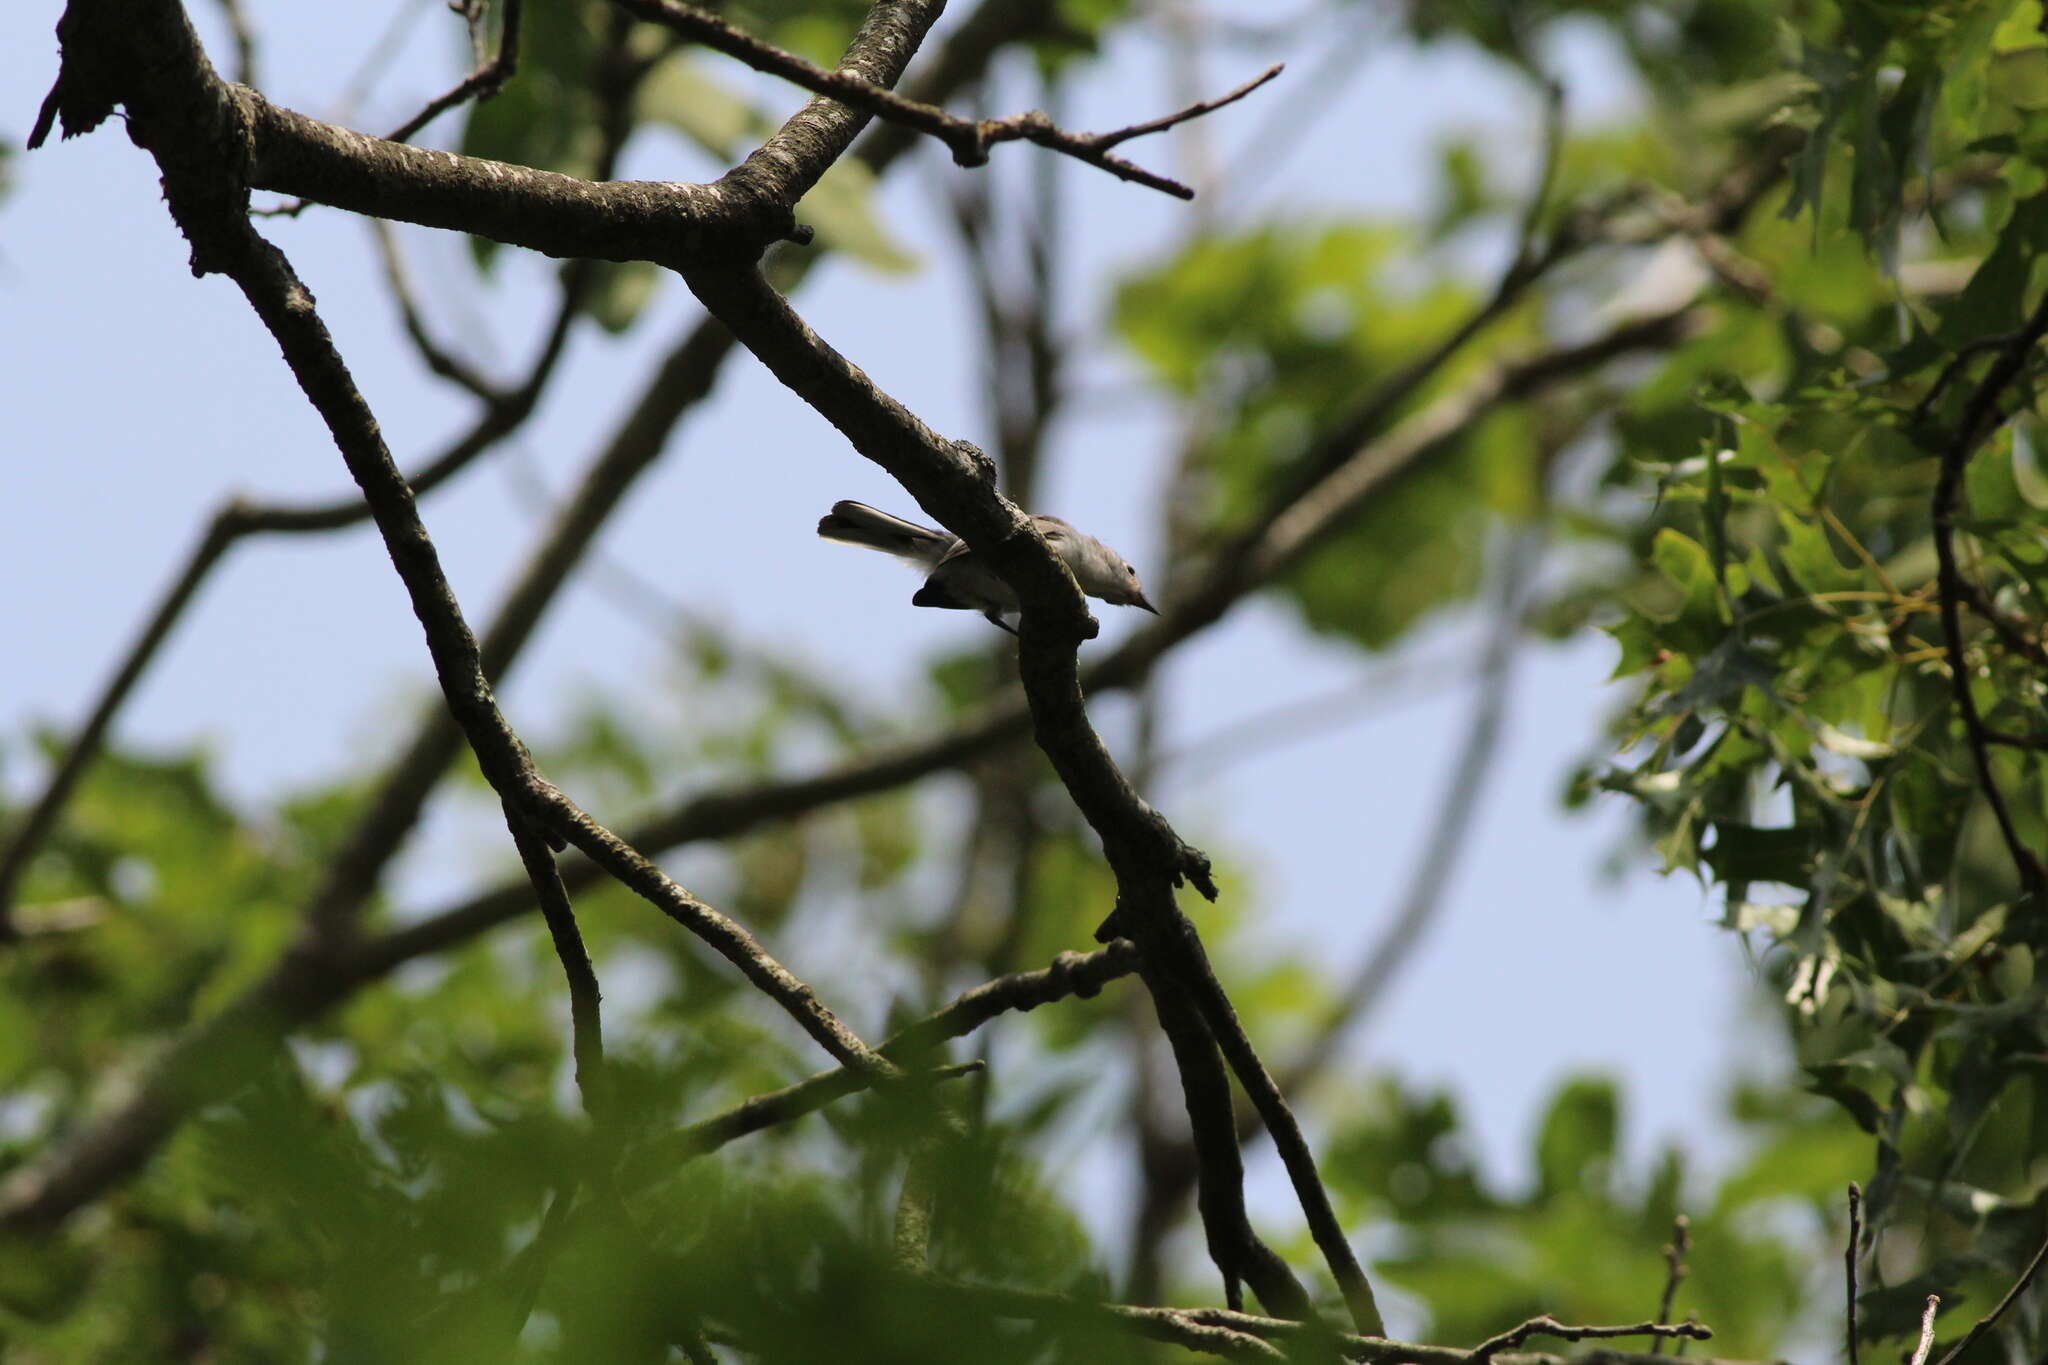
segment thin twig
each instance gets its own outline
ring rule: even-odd
[[[1857,1183],[1851,1182],[1847,1189],[1849,1225],[1847,1243],[1844,1251],[1846,1351],[1848,1365],[1859,1365],[1858,1288],[1858,1266],[1862,1233],[1861,1218],[1862,1190]]]
[[[453,87],[431,101],[415,115],[388,135],[386,140],[396,142],[406,141],[443,113],[471,99],[482,101],[491,98],[517,73],[518,66],[522,0],[502,0],[498,51],[490,61],[476,68]]]
[[[1689,1219],[1682,1213],[1674,1218],[1672,1238],[1663,1250],[1667,1268],[1667,1274],[1655,1321],[1659,1324],[1669,1323],[1677,1291],[1688,1273],[1685,1257],[1690,1245],[1689,1236]],[[1665,1342],[1661,1337],[1652,1344],[1650,1354],[1662,1355]]]
[[[1528,196],[1519,225],[1510,270],[1526,269],[1539,259],[1536,243],[1545,210],[1552,195],[1561,163],[1566,134],[1566,90],[1562,82],[1548,75],[1532,72],[1542,92],[1544,109],[1542,152],[1537,179]]]
[[[1289,1064],[1282,1085],[1291,1094],[1312,1083],[1336,1055],[1339,1044],[1378,1005],[1413,954],[1442,905],[1462,847],[1468,839],[1489,774],[1498,759],[1512,685],[1514,657],[1524,637],[1523,611],[1544,537],[1539,529],[1513,533],[1496,569],[1496,606],[1479,663],[1481,686],[1429,828],[1430,833],[1392,915],[1316,1033]]]
[[[1146,1337],[1229,1358],[1270,1359],[1274,1357],[1245,1350],[1243,1338],[1289,1347],[1286,1359],[1318,1359],[1332,1354],[1373,1365],[1484,1365],[1480,1351],[1332,1332],[1318,1323],[1273,1318],[1210,1307],[1172,1308],[1101,1302],[1034,1291],[971,1285],[925,1278],[903,1284],[904,1294],[937,1293],[967,1301],[995,1316],[1110,1324]],[[1697,1324],[1658,1328],[1653,1323],[1619,1327],[1573,1327],[1542,1317],[1516,1330],[1574,1341],[1660,1334],[1696,1340],[1710,1339],[1712,1333]],[[1603,1348],[1573,1360],[1611,1365],[1654,1365],[1655,1356]],[[1567,1356],[1530,1352],[1493,1357],[1501,1365],[1567,1365]],[[1194,1329],[1225,1332],[1229,1336],[1205,1336]]]
[[[476,64],[470,73],[449,90],[434,98],[417,114],[386,136],[386,141],[405,142],[443,113],[473,99],[479,102],[493,98],[517,73],[521,9],[523,0],[503,0],[500,43],[494,58],[484,62],[480,52],[481,38],[479,28],[483,10],[482,4],[453,4],[469,25]],[[258,217],[297,217],[315,202],[303,197],[253,212]]]
[[[1935,1340],[1935,1322],[1941,1301],[1939,1295],[1931,1294],[1927,1297],[1921,1320],[1919,1341],[1910,1359],[1909,1365],[1925,1365]]]
[[[1533,1336],[1547,1336],[1570,1341],[1646,1336],[1704,1341],[1712,1338],[1712,1330],[1693,1322],[1670,1325],[1654,1322],[1645,1322],[1620,1326],[1567,1325],[1544,1313],[1486,1341],[1472,1351],[1470,1358],[1472,1365],[1482,1365],[1498,1353],[1523,1343]]]
[[[2041,1272],[2044,1262],[2048,1262],[2048,1240],[2044,1240],[2028,1264],[1996,1306],[1979,1320],[1959,1342],[1943,1355],[1937,1365],[1952,1365],[1998,1321]]]
[[[533,829],[508,803],[505,814],[516,847],[531,882],[568,984],[571,1006],[572,1042],[576,1082],[586,1116],[601,1123],[609,1113],[602,1033],[599,984],[547,840],[541,832]]]
[[[715,14],[677,0],[617,0],[629,12],[768,73],[881,118],[909,126],[945,142],[960,166],[984,165],[992,145],[1022,139],[1061,153],[1125,179],[1187,200],[1194,197],[1193,189],[1113,155],[1109,149],[1127,140],[1166,129],[1241,99],[1280,73],[1277,65],[1227,94],[1157,119],[1100,134],[1075,134],[1058,127],[1043,112],[1033,111],[1005,118],[979,121],[961,119],[844,70],[828,70],[737,28]]]
[[[1105,150],[1137,137],[1156,134],[1239,101],[1267,83],[1277,78],[1284,70],[1284,63],[1275,63],[1258,75],[1244,82],[1222,96],[1193,103],[1171,114],[1109,133],[1083,136],[1084,142]]]
[[[942,1042],[964,1035],[1005,1012],[1029,1010],[1068,997],[1091,998],[1107,983],[1137,970],[1136,949],[1120,940],[1092,954],[1061,953],[1048,968],[1000,977],[962,994],[949,1005],[901,1029],[880,1047],[881,1054],[906,1069],[913,1080],[944,1080],[966,1075],[980,1068],[978,1062],[926,1070],[923,1059]],[[792,1121],[871,1084],[872,1076],[841,1066],[783,1088],[752,1097],[731,1108],[651,1141],[645,1148],[646,1158],[665,1168],[702,1156],[742,1137]]]

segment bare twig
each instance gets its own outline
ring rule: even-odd
[[[1861,1249],[1861,1187],[1852,1181],[1847,1187],[1849,1226],[1847,1244],[1844,1251],[1846,1356],[1848,1365],[1859,1365],[1858,1292],[1858,1265]]]
[[[2048,1241],[2044,1241],[2034,1254],[2028,1264],[1994,1308],[1978,1320],[1961,1340],[1941,1357],[1937,1365],[1951,1365],[1965,1354],[2006,1312],[2042,1271],[2044,1262],[2048,1262]],[[1925,1354],[1924,1346],[1921,1355]]]
[[[482,101],[493,97],[517,73],[522,0],[502,0],[498,50],[491,60],[479,66],[449,90],[432,100],[418,113],[387,135],[387,141],[405,142],[444,112],[472,99]]]
[[[984,165],[992,145],[1021,139],[1067,155],[1124,179],[1189,200],[1195,193],[1187,186],[1113,155],[1109,149],[1134,138],[1161,131],[1239,100],[1280,73],[1277,65],[1227,94],[1157,119],[1100,134],[1075,134],[1060,128],[1039,111],[999,119],[975,121],[957,118],[936,107],[899,95],[887,87],[841,70],[830,71],[741,30],[713,13],[675,0],[617,0],[628,12],[813,92],[927,133],[945,143],[960,166]]]
[[[1145,1337],[1228,1358],[1272,1359],[1244,1348],[1244,1338],[1289,1348],[1287,1358],[1312,1359],[1330,1354],[1375,1365],[1484,1365],[1489,1344],[1474,1351],[1377,1337],[1334,1333],[1317,1323],[1278,1319],[1211,1307],[1172,1308],[1106,1303],[1032,1291],[950,1283],[927,1278],[904,1286],[905,1293],[930,1292],[962,1297],[995,1316],[1112,1324]],[[1660,1334],[1696,1340],[1710,1339],[1710,1331],[1693,1323],[1668,1328],[1646,1323],[1622,1327],[1568,1326],[1543,1316],[1516,1329],[1524,1337],[1542,1335],[1577,1341]],[[1573,1359],[1581,1365],[1654,1365],[1658,1356],[1603,1349]],[[1530,1352],[1492,1356],[1501,1365],[1566,1365],[1567,1356]],[[1206,1335],[1193,1328],[1230,1334],[1226,1336]],[[1706,1365],[1734,1365],[1730,1362],[1702,1362]]]
[[[902,1182],[898,1196],[892,1233],[892,1248],[897,1269],[912,1273],[922,1272],[929,1262],[936,1180],[934,1165],[938,1155],[932,1146],[933,1140],[928,1134],[923,1141],[913,1142],[905,1160]]]
[[[1545,1313],[1486,1341],[1472,1351],[1470,1358],[1472,1365],[1482,1365],[1500,1352],[1521,1344],[1534,1336],[1547,1336],[1570,1341],[1623,1338],[1637,1336],[1708,1341],[1713,1335],[1710,1329],[1693,1322],[1670,1325],[1654,1322],[1645,1322],[1621,1326],[1564,1325]]]
[[[1655,1320],[1659,1324],[1669,1323],[1677,1291],[1688,1273],[1685,1259],[1689,1246],[1689,1221],[1684,1214],[1675,1216],[1672,1238],[1663,1249],[1667,1268],[1666,1280]],[[1651,1354],[1662,1355],[1665,1340],[1661,1337],[1652,1343]]]
[[[1137,137],[1155,134],[1215,111],[1244,98],[1262,86],[1278,77],[1284,71],[1284,63],[1275,63],[1258,75],[1244,82],[1222,96],[1195,102],[1169,115],[1111,132],[1083,137],[1082,141],[1105,150]]]
[[[1185,960],[1178,970],[1192,983],[1204,1016],[1233,1072],[1274,1142],[1316,1244],[1343,1295],[1355,1326],[1366,1334],[1383,1334],[1384,1327],[1371,1286],[1340,1225],[1306,1140],[1281,1091],[1260,1060],[1229,999],[1213,973],[1191,926],[1175,911],[1184,928],[1178,947]],[[1233,1122],[1227,1132],[1234,1149],[1236,1140]]]
[[[575,1078],[586,1116],[602,1121],[609,1112],[600,1009],[601,991],[546,837],[533,828],[508,804],[504,812],[516,847],[531,882],[567,982],[571,1002],[572,1052],[575,1062]]]
[[[1000,977],[964,993],[951,1004],[899,1030],[880,1047],[881,1054],[905,1068],[913,1080],[949,1079],[978,1071],[979,1062],[924,1070],[923,1059],[941,1043],[966,1034],[1005,1012],[1029,1010],[1060,999],[1093,997],[1106,984],[1138,969],[1135,947],[1119,940],[1092,954],[1061,953],[1048,968]],[[843,1066],[761,1095],[648,1143],[642,1159],[664,1169],[705,1154],[742,1137],[792,1121],[871,1084],[869,1075]]]
[[[1921,1320],[1919,1341],[1909,1361],[1909,1365],[1925,1365],[1935,1340],[1935,1322],[1941,1301],[1939,1295],[1929,1294],[1926,1300]]]

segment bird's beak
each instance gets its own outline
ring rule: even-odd
[[[1160,614],[1157,608],[1153,606],[1141,591],[1135,591],[1129,604],[1138,607],[1156,616]]]

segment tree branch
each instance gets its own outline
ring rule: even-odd
[[[1845,1316],[1846,1358],[1848,1365],[1859,1365],[1858,1294],[1857,1288],[1858,1262],[1861,1250],[1861,1188],[1856,1182],[1850,1182],[1847,1190],[1849,1229],[1844,1255],[1846,1305]]]
[[[1383,1365],[1484,1365],[1480,1351],[1392,1340],[1382,1337],[1333,1333],[1315,1323],[1272,1318],[1210,1307],[1172,1308],[1102,1302],[1034,1291],[964,1284],[924,1277],[903,1285],[906,1293],[926,1292],[966,1299],[994,1316],[1111,1325],[1151,1339],[1209,1354],[1245,1359],[1310,1358],[1330,1351],[1344,1359]],[[1708,1329],[1692,1323],[1669,1327],[1646,1323],[1615,1327],[1567,1325],[1545,1316],[1524,1324],[1494,1341],[1544,1335],[1575,1341],[1663,1335],[1702,1340],[1712,1337]],[[1496,1365],[1667,1365],[1668,1358],[1599,1348],[1579,1358],[1532,1352],[1493,1355]],[[1246,1340],[1282,1346],[1279,1357],[1247,1349]],[[1741,1365],[1737,1362],[1702,1361],[1697,1365]]]
[[[572,1043],[576,1081],[586,1116],[601,1122],[609,1113],[609,1093],[605,1075],[599,984],[545,835],[528,824],[508,803],[505,808],[506,821],[530,880],[566,979],[571,1001]]]
[[[1473,1350],[1469,1358],[1473,1365],[1484,1365],[1499,1352],[1522,1344],[1532,1337],[1540,1335],[1571,1341],[1649,1336],[1660,1339],[1710,1340],[1714,1334],[1705,1326],[1692,1322],[1669,1325],[1653,1322],[1644,1322],[1623,1326],[1589,1326],[1564,1324],[1545,1313],[1488,1340]]]

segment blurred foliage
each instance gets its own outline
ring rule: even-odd
[[[1337,1071],[1314,1091],[1326,1177],[1400,1315],[1430,1339],[1468,1345],[1532,1315],[1636,1321],[1658,1304],[1675,1217],[1690,1218],[1689,1272],[1676,1302],[1717,1329],[1715,1355],[1763,1357],[1836,1334],[1844,1184],[1866,1182],[1863,1330],[1874,1342],[1911,1332],[1924,1294],[1941,1292],[1951,1336],[1998,1296],[2040,1241],[2048,1198],[2048,1001],[2037,967],[2048,929],[1993,821],[1950,691],[1932,536],[1939,457],[1991,359],[2048,286],[2048,45],[2039,1],[1409,0],[1406,37],[1486,54],[1535,98],[1559,42],[1598,42],[1632,72],[1640,104],[1606,125],[1569,124],[1532,205],[1534,127],[1456,131],[1441,143],[1437,193],[1416,222],[1240,213],[1123,278],[1101,312],[1151,388],[1193,415],[1173,501],[1188,523],[1180,576],[1389,429],[1518,359],[1595,337],[1641,302],[1698,304],[1677,342],[1516,394],[1415,457],[1270,587],[1312,629],[1362,650],[1394,650],[1481,590],[1500,527],[1544,525],[1554,548],[1527,613],[1532,631],[1610,633],[1630,698],[1571,797],[1632,802],[1649,855],[1714,889],[1732,938],[1774,986],[1800,1074],[1748,1079],[1729,1099],[1741,1154],[1712,1176],[1673,1146],[1638,1166],[1623,1154],[1625,1097],[1597,1077],[1564,1081],[1532,1136],[1525,1189],[1480,1170],[1451,1098]],[[230,1026],[195,1064],[224,1090],[142,1172],[53,1234],[0,1244],[0,1351],[14,1360],[653,1360],[700,1338],[759,1359],[1127,1360],[1140,1348],[1076,1324],[1005,1319],[895,1269],[895,1223],[907,1166],[934,1194],[930,1266],[962,1282],[1113,1298],[1130,1210],[1090,1207],[1073,1155],[1131,1097],[1134,1041],[1156,1032],[1128,984],[1009,1019],[946,1051],[987,1071],[830,1108],[677,1165],[662,1138],[820,1065],[731,970],[620,889],[576,897],[601,980],[618,1114],[593,1134],[570,1083],[561,970],[530,924],[349,983],[281,1048]],[[0,1171],[27,1167],[120,1098],[192,1024],[251,1010],[372,790],[357,776],[251,811],[222,797],[205,755],[113,752],[96,764],[22,887],[24,940],[0,958]],[[764,936],[868,1034],[918,1018],[964,987],[1085,943],[1114,893],[1095,846],[1035,753],[980,761],[944,792],[876,796],[685,853],[688,883]],[[868,751],[917,717],[868,711],[831,678],[694,626],[679,631],[675,712],[597,695],[535,752],[619,829],[704,790]],[[581,1],[529,7],[520,77],[467,116],[461,151],[581,175],[622,132],[683,137],[710,169],[745,151],[803,98]],[[1969,686],[2000,745],[1992,771],[2027,848],[2048,850],[2043,428],[2032,360],[2003,426],[1970,461],[1958,514]],[[1261,932],[1256,893],[1192,908],[1252,1036],[1284,1062],[1338,1006],[1330,962]],[[823,242],[883,271],[914,264],[857,168],[842,166],[800,208]],[[1052,28],[1022,35],[1042,77],[1078,82],[1151,11],[1112,0],[1060,0]],[[724,6],[738,23],[829,64],[863,11],[850,0]],[[1005,677],[981,649],[935,661],[922,707],[968,713]],[[454,801],[487,886],[509,868],[495,803],[472,773]],[[656,272],[607,266],[589,311],[615,332],[641,324]],[[1964,1363],[2042,1356],[2040,1290]],[[1358,424],[1409,364],[1477,318],[1461,350]],[[432,914],[398,896],[370,907],[372,938]],[[1169,1292],[1213,1302],[1213,1275],[1176,1262]],[[1748,209],[1714,198],[1741,166],[1764,184]],[[1555,247],[1541,274],[1502,285],[1499,262]]]
[[[1689,1177],[1683,1151],[1667,1146],[1639,1173],[1623,1168],[1621,1099],[1607,1080],[1579,1077],[1560,1084],[1534,1134],[1533,1181],[1526,1194],[1503,1193],[1477,1168],[1451,1096],[1409,1093],[1385,1081],[1348,1096],[1334,1123],[1326,1164],[1350,1216],[1362,1225],[1398,1228],[1398,1250],[1376,1262],[1388,1286],[1427,1307],[1429,1340],[1473,1344],[1511,1324],[1548,1312],[1567,1322],[1618,1322],[1643,1318],[1664,1292],[1677,1217],[1687,1216],[1689,1242],[1674,1315],[1695,1314],[1715,1330],[1713,1353],[1720,1358],[1769,1358],[1813,1310],[1803,1287],[1811,1268],[1837,1250],[1840,1192],[1867,1160],[1855,1128],[1812,1100],[1767,1108],[1743,1090],[1731,1098],[1731,1114],[1745,1129],[1748,1156],[1707,1192]]]

